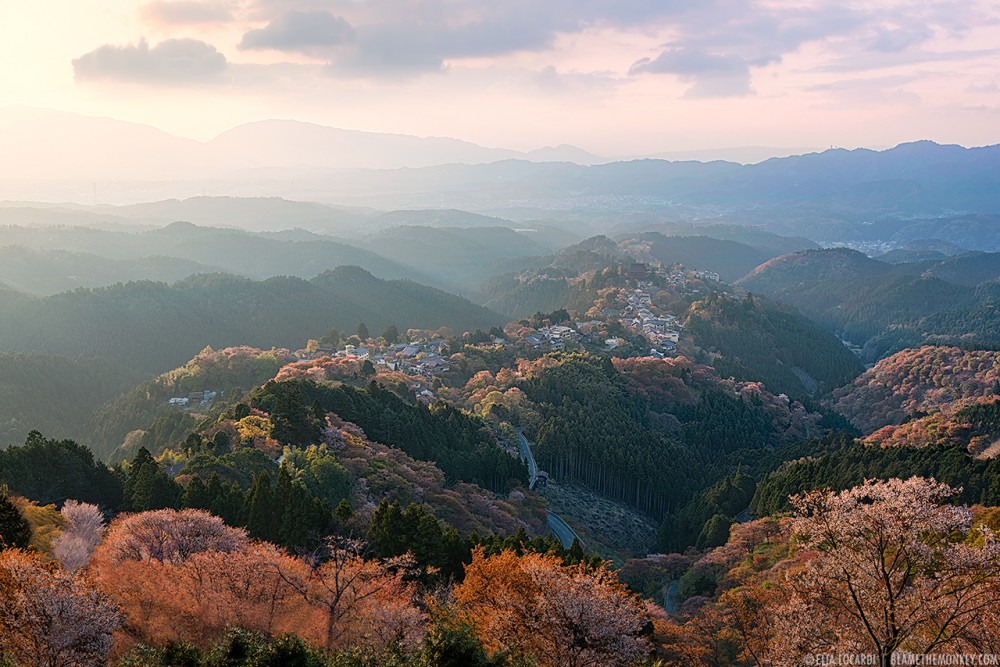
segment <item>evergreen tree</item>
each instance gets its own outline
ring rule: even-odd
[[[183,448],[183,450],[187,456],[193,456],[203,451],[204,447],[204,440],[200,434],[194,433],[190,433],[186,439]]]
[[[439,667],[489,667],[506,663],[502,653],[491,661],[473,627],[460,619],[452,617],[443,611],[438,611],[424,639],[421,655],[423,664]]]
[[[356,334],[362,343],[368,340],[370,336],[369,330],[367,326],[364,322],[359,323]]]
[[[181,496],[181,503],[182,507],[187,508],[202,509],[209,510],[211,506],[212,500],[209,489],[199,476],[194,476],[188,484]]]
[[[0,487],[0,550],[8,548],[15,548],[24,549],[28,547],[32,536],[32,532],[30,526],[9,495],[5,487]]]
[[[729,530],[732,523],[731,519],[721,514],[714,514],[704,526],[696,541],[696,547],[700,549],[706,549],[721,546],[726,543],[729,535]]]
[[[231,440],[230,435],[223,431],[220,431],[215,434],[212,441],[213,445],[213,453],[217,456],[221,456],[231,451]]]
[[[398,501],[389,502],[383,499],[373,513],[369,526],[367,538],[377,554],[384,557],[401,554],[405,548],[406,532],[403,520],[402,511]]]
[[[246,495],[238,485],[231,483],[225,483],[217,473],[213,473],[207,485],[207,494],[210,499],[208,508],[211,513],[222,518],[225,523],[232,526],[243,525],[241,521],[246,503]]]
[[[0,484],[6,483],[12,494],[29,498],[42,505],[57,503],[69,498],[98,505],[113,511],[119,510],[122,502],[122,479],[101,462],[95,460],[93,454],[89,449],[70,440],[56,440],[44,438],[38,431],[31,431],[23,446],[13,446],[0,451]]]
[[[142,447],[129,466],[124,486],[124,505],[127,510],[137,512],[176,507],[181,493],[180,487],[162,470],[146,448]]]
[[[278,541],[278,518],[275,511],[275,501],[272,492],[270,476],[263,470],[257,477],[246,498],[245,523],[247,529],[251,536],[261,539],[274,542]]]
[[[333,328],[318,341],[321,345],[335,347],[339,344],[343,337],[341,333],[335,328]]]
[[[354,512],[346,498],[340,501],[335,509],[334,513],[338,521],[345,524],[354,514]]]
[[[395,325],[391,325],[385,329],[381,335],[381,336],[387,343],[391,345],[396,344],[399,340],[399,333],[397,328]]]
[[[567,555],[567,560],[572,563],[581,563],[586,559],[586,555],[578,539],[575,537]]]

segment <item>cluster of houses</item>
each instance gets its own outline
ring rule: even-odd
[[[717,272],[709,271],[696,271],[695,274],[697,277],[703,280],[708,280],[716,282],[721,282],[720,276]]]
[[[634,263],[624,272],[627,278],[639,281],[648,281],[654,274],[658,277],[665,280],[668,284],[682,287],[686,286],[689,279],[692,275],[700,280],[708,280],[720,282],[720,277],[717,272],[704,270],[688,271],[682,268],[669,268],[661,266],[653,268],[643,263]],[[681,265],[673,265],[678,267]]]
[[[194,391],[185,396],[172,397],[168,400],[168,404],[181,407],[208,406],[215,400],[219,392],[207,390],[201,391]]]
[[[553,351],[560,351],[565,350],[566,343],[570,341],[577,341],[580,337],[580,333],[575,329],[571,327],[563,325],[539,328],[536,332],[529,333],[521,338],[522,342],[536,349],[543,348],[547,348]]]
[[[435,376],[449,370],[447,360],[440,355],[446,344],[444,338],[427,341],[414,341],[389,345],[383,347],[346,345],[343,349],[337,350],[327,347],[319,347],[312,354],[312,359],[326,356],[355,357],[362,360],[370,360],[376,367],[380,367],[393,371],[400,371],[413,375]]]
[[[679,338],[682,325],[674,315],[664,313],[655,315],[652,311],[652,300],[649,290],[653,288],[652,283],[640,283],[638,288],[626,291],[627,304],[619,316],[619,320],[626,328],[644,335],[654,347],[651,352],[660,354],[675,351]]]
[[[702,287],[692,287],[689,283],[693,277],[701,281],[707,280],[716,282],[720,282],[720,276],[717,272],[700,270],[696,271],[689,271],[682,268],[666,268],[662,267],[656,270],[656,275],[666,283],[666,285],[677,289],[682,289],[689,292],[698,292],[702,291]]]

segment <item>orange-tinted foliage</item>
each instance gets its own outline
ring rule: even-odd
[[[579,566],[564,566],[559,558],[545,554],[527,554],[521,557],[508,550],[488,558],[478,549],[466,571],[465,580],[454,591],[456,602],[468,616],[486,647],[492,651],[508,650],[530,656],[541,666],[562,666],[569,667],[629,665],[648,653],[650,644],[640,635],[648,620],[643,603],[620,583],[614,573],[602,567],[592,570]]]

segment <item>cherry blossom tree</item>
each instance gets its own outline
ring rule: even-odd
[[[204,646],[219,639],[229,627],[255,631],[268,635],[298,631],[302,624],[309,621],[310,612],[295,591],[284,582],[278,572],[296,561],[271,544],[253,543],[242,549],[228,552],[204,551],[192,554],[183,560],[160,561],[152,559],[111,563],[97,553],[92,567],[99,584],[122,608],[126,617],[125,630],[133,640],[150,644],[162,644],[172,641],[184,641]]]
[[[165,509],[127,515],[113,522],[101,547],[102,554],[113,562],[152,560],[167,562],[181,561],[193,554],[206,551],[230,552],[245,549],[250,542],[244,530],[226,526],[220,518],[202,510],[188,509],[180,511]]]
[[[643,604],[619,582],[616,575],[606,568],[589,569],[581,566],[564,566],[559,558],[545,554],[529,554],[518,556],[509,550],[487,558],[481,549],[476,549],[462,584],[455,589],[455,599],[477,629],[483,643],[492,651],[507,650],[529,655],[541,666],[590,667],[632,664],[648,654],[650,647],[642,632],[648,621]]]
[[[271,544],[267,543],[253,543],[243,550],[231,552],[209,551],[196,554],[176,568],[176,581],[188,601],[198,624],[222,631],[229,626],[256,630],[268,635],[278,632],[291,632],[302,617],[300,603],[294,591],[280,576],[280,572],[296,561]]]
[[[413,571],[414,560],[408,555],[383,561],[363,559],[362,554],[364,545],[356,540],[331,538],[328,542],[326,553],[312,565],[300,560],[288,562],[281,572],[282,579],[313,608],[322,614],[321,643],[327,651],[340,646],[363,644],[382,646],[399,641],[413,645],[423,636],[425,618],[413,603],[415,592],[413,585],[403,579]]]
[[[120,624],[119,612],[106,596],[98,591],[85,579],[57,569],[43,562],[38,554],[13,549],[0,552],[0,654],[5,653],[13,657],[17,664],[35,667],[81,667],[106,663],[112,644],[112,633]]]
[[[988,618],[1000,604],[997,583],[1000,572],[1000,543],[985,525],[972,530],[972,513],[967,507],[945,504],[958,491],[933,480],[915,477],[908,480],[869,481],[860,486],[838,493],[826,490],[812,491],[792,498],[797,515],[792,528],[806,550],[801,556],[802,566],[789,572],[789,599],[778,609],[775,620],[777,642],[772,645],[775,664],[796,664],[805,654],[834,652],[864,652],[877,655],[882,665],[889,665],[895,652],[927,654],[939,651],[959,652],[975,649],[988,639]]]
[[[61,533],[53,540],[52,546],[54,554],[65,570],[73,572],[87,564],[94,549],[100,542],[104,533],[104,516],[96,505],[68,499],[61,510],[64,523]]]
[[[278,574],[296,561],[269,543],[252,543],[243,530],[226,526],[221,519],[201,510],[159,510],[120,517],[109,527],[107,538],[95,549],[89,570],[100,585],[125,611],[125,631],[135,640],[154,644],[170,641],[185,641],[204,644],[219,638],[227,627],[237,627],[266,633],[294,631],[308,614],[298,597]]]

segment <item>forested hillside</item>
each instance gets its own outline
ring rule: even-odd
[[[972,402],[996,395],[1000,387],[1000,352],[941,346],[924,346],[917,349],[905,350],[883,360],[848,385],[834,391],[831,406],[867,433],[887,425],[900,424],[911,419],[942,411],[952,411]]]
[[[9,445],[22,442],[31,430],[41,430],[80,438],[88,433],[86,426],[92,412],[105,401],[128,388],[139,378],[137,373],[114,361],[29,354],[0,353],[0,449]]]
[[[137,385],[97,408],[87,419],[80,438],[103,460],[118,460],[132,457],[141,446],[158,456],[165,448],[178,446],[196,426],[201,417],[211,411],[217,412],[219,406],[233,403],[246,392],[273,378],[283,366],[297,359],[286,349],[262,350],[245,346],[215,350],[207,347],[184,365]],[[174,397],[185,398],[195,392],[203,395],[206,390],[217,395],[203,406],[197,401],[189,406],[170,405],[169,400]]]
[[[723,241],[730,241],[749,246],[772,257],[819,247],[816,243],[802,236],[793,237],[783,236],[765,230],[759,226],[744,224],[726,224],[704,221],[695,222],[659,221],[654,223],[644,222],[623,223],[619,225],[615,238],[619,240],[624,240],[638,233],[652,232],[667,237],[691,237],[702,236]]]
[[[732,282],[743,277],[759,265],[776,256],[777,252],[770,252],[735,241],[714,239],[708,236],[665,236],[659,233],[651,232],[621,240],[621,244],[632,251],[640,259],[658,262],[666,266],[679,263],[690,269],[717,272],[723,281]]]
[[[996,281],[1000,276],[1000,254],[968,253],[940,260],[890,264],[868,258],[857,252],[841,248],[794,253],[766,262],[738,282],[741,287],[793,305],[822,325],[865,348],[865,359],[874,362],[884,355],[925,342],[948,341],[988,345],[997,344]]]
[[[747,295],[740,300],[713,293],[707,298],[693,303],[688,311],[684,329],[696,345],[712,354],[711,363],[722,376],[732,376],[739,380],[760,380],[773,391],[800,398],[821,395],[844,384],[863,370],[859,360],[836,337],[795,312],[770,301]]]
[[[310,280],[282,277],[260,282],[226,275],[199,275],[174,284],[139,282],[64,293],[48,297],[18,302],[0,311],[0,349],[9,352],[87,356],[111,360],[149,376],[181,365],[207,345],[218,348],[245,344],[257,347],[300,347],[308,337],[319,338],[334,327],[351,332],[362,322],[377,331],[389,326],[435,328],[446,326],[460,332],[493,326],[501,322],[499,317],[467,300],[407,281],[383,281],[358,268],[341,267]]]
[[[686,358],[662,359],[647,357],[611,360],[591,355],[550,355],[518,364],[517,370],[481,371],[468,382],[461,393],[451,397],[493,420],[520,424],[536,442],[539,465],[562,483],[581,484],[659,519],[687,505],[695,495],[723,478],[736,467],[753,465],[763,452],[787,442],[826,431],[831,426],[824,415],[807,410],[801,403],[770,394],[760,383],[723,380],[711,367],[693,363]]]
[[[15,246],[27,248],[38,257],[47,261],[51,276],[48,283],[43,282],[37,267],[19,260],[0,270],[0,279],[16,284],[31,284],[49,290],[38,293],[51,294],[59,284],[77,281],[72,287],[106,285],[135,279],[174,280],[205,271],[194,267],[205,267],[259,279],[286,275],[310,278],[340,265],[359,265],[381,278],[428,278],[377,254],[332,238],[316,235],[289,239],[231,228],[197,226],[186,222],[174,222],[168,226],[138,231],[65,226],[57,227],[0,226],[0,247]],[[195,269],[172,278],[173,272],[183,271],[187,267]],[[102,266],[95,258],[110,260]]]
[[[363,239],[360,245],[403,266],[412,267],[416,274],[433,277],[435,284],[444,286],[450,291],[478,300],[480,283],[488,277],[508,271],[511,261],[523,262],[527,258],[545,255],[551,251],[527,236],[506,227],[447,228],[410,225],[391,228]]]
[[[374,440],[395,446],[414,458],[436,462],[450,482],[465,481],[499,491],[507,491],[513,485],[527,482],[525,467],[502,451],[482,421],[450,406],[440,404],[427,408],[422,404],[410,405],[393,393],[373,382],[363,389],[355,389],[348,386],[327,386],[308,381],[293,379],[281,382],[270,382],[248,397],[250,406],[266,412],[272,424],[271,435],[282,444],[303,447],[321,440],[325,426],[324,415],[330,413],[359,426]]]
[[[963,503],[1000,506],[1000,459],[978,460],[970,456],[964,447],[941,444],[921,448],[907,447],[874,447],[840,436],[799,444],[785,452],[785,457],[797,449],[804,457],[791,461],[776,471],[764,477],[753,496],[751,506],[756,516],[767,516],[790,509],[789,497],[809,490],[826,488],[842,490],[857,486],[870,479],[908,478],[918,476],[933,478],[961,490],[959,498]]]
[[[100,287],[126,281],[149,280],[173,283],[194,274],[219,272],[222,268],[191,261],[154,255],[133,259],[113,259],[95,254],[57,250],[41,250],[20,246],[0,247],[0,279],[23,292],[36,295],[50,295],[83,287]]]

